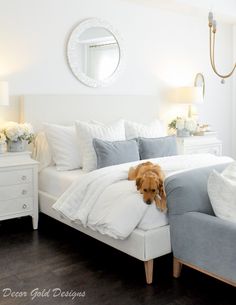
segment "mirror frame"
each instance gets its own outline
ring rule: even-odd
[[[101,19],[94,18],[90,18],[78,24],[72,31],[69,38],[67,45],[67,56],[68,64],[74,76],[80,81],[87,86],[95,88],[108,86],[110,84],[115,81],[120,74],[123,68],[124,56],[123,44],[120,36],[116,30],[107,22]],[[116,40],[118,44],[120,56],[118,64],[115,70],[111,76],[104,80],[96,80],[91,78],[84,73],[79,69],[79,63],[75,55],[75,52],[77,48],[78,41],[78,37],[86,30],[92,27],[100,27],[104,28],[109,31],[113,35]]]

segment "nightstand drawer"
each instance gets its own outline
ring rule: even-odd
[[[191,154],[206,153],[210,153],[216,155],[221,155],[221,145],[214,145],[210,146],[201,146],[203,147],[199,146],[193,147],[193,146],[188,148],[187,146],[185,150],[187,154]]]
[[[3,186],[18,184],[25,183],[30,183],[32,180],[32,170],[30,169],[24,169],[22,170],[3,171],[0,172],[0,185]]]
[[[215,136],[193,136],[191,137],[177,137],[177,141],[178,153],[181,154],[201,154],[208,153],[219,156],[222,154],[222,142]]]
[[[30,184],[19,184],[19,185],[1,186],[0,187],[0,203],[1,205],[1,201],[14,199],[15,198],[24,198],[31,197],[32,195],[32,185]]]
[[[33,206],[33,199],[31,198],[22,199],[24,198],[20,199],[16,199],[12,200],[0,201],[0,217],[5,217],[3,216],[14,214],[26,212],[32,210]]]

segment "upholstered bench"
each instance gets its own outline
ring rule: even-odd
[[[172,176],[166,179],[165,184],[165,188],[167,195],[168,208],[172,248],[174,257],[173,266],[173,274],[176,278],[180,276],[182,265],[186,265],[230,284],[236,287],[236,224],[216,217],[214,214],[207,192],[207,183],[209,175],[214,168],[220,172],[228,165],[227,164],[193,170]]]

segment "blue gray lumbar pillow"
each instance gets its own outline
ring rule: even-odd
[[[93,144],[97,157],[97,168],[101,168],[113,165],[116,165],[129,162],[136,161],[140,160],[139,153],[138,144],[136,140],[114,141],[113,142],[109,141],[105,141],[95,138],[93,140]]]
[[[141,160],[153,158],[157,158],[161,157],[177,155],[177,148],[176,137],[174,136],[165,136],[167,137],[153,138],[141,138],[143,137],[138,138],[139,148],[140,158]]]

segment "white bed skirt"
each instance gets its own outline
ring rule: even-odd
[[[84,227],[80,225],[73,223],[67,219],[61,217],[52,207],[52,206],[56,201],[58,199],[45,192],[39,191],[39,208],[41,212],[51,217],[80,231],[121,251],[142,261],[146,261],[162,256],[171,252],[170,233],[169,229],[169,225],[167,225],[154,229],[146,231],[136,229],[132,232],[128,238],[124,240],[114,239],[108,236],[100,234],[100,233]]]

